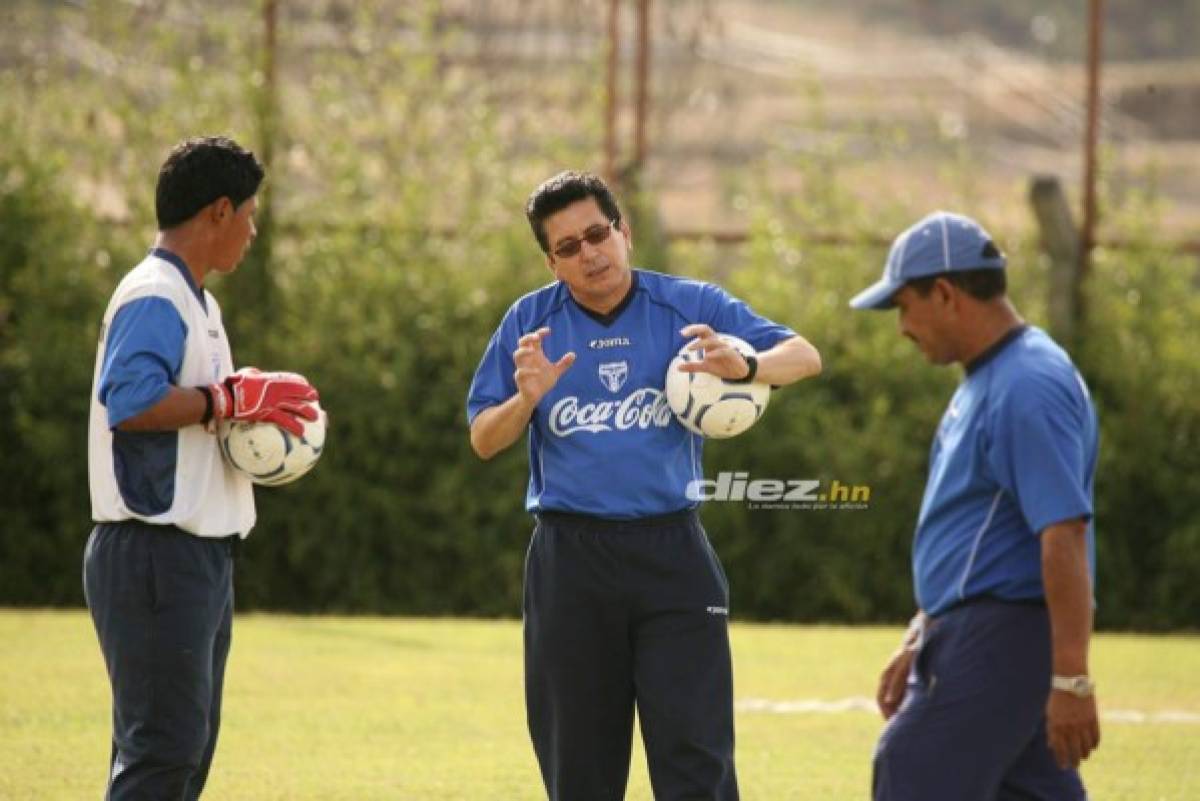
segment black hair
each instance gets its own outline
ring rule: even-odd
[[[937,279],[943,278],[975,299],[983,302],[1002,295],[1007,291],[1006,274],[1005,269],[986,268],[937,274],[914,279],[906,283],[923,297],[928,296]]]
[[[595,199],[601,211],[612,224],[620,224],[621,212],[611,191],[600,177],[591,173],[571,171],[564,171],[547,180],[535,189],[526,203],[526,215],[534,235],[543,251],[549,253],[550,247],[544,225],[547,218],[576,202],[590,198]]]
[[[202,209],[222,197],[228,197],[235,208],[256,194],[265,174],[264,167],[252,153],[226,137],[200,137],[185,140],[174,147],[160,169],[156,189],[156,213],[159,230],[171,229],[192,218]]]

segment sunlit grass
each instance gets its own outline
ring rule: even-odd
[[[304,799],[543,799],[524,723],[520,626],[514,621],[432,620],[251,615],[236,620],[221,739],[206,799],[291,800]],[[47,801],[99,797],[107,763],[109,696],[100,654],[86,613],[4,611],[0,621],[0,799]],[[870,754],[882,722],[870,712],[786,714],[740,711],[737,719],[739,774],[746,799],[853,799],[868,795]],[[899,635],[891,628],[766,626],[741,624],[733,629],[738,700],[833,700],[871,695],[875,674]],[[1200,723],[1125,723],[1105,721],[1103,747],[1084,769],[1092,797],[1109,801],[1190,801],[1200,795]],[[1193,637],[1104,636],[1096,638],[1094,664],[1105,709],[1200,712],[1200,641]],[[636,746],[628,799],[651,799],[644,761]]]

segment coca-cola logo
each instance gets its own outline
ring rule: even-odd
[[[595,401],[581,404],[577,396],[567,396],[556,402],[551,409],[549,417],[550,431],[557,436],[565,437],[578,432],[601,433],[617,430],[664,428],[671,424],[672,414],[663,391],[645,386],[620,400]]]

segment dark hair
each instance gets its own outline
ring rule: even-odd
[[[983,302],[1004,294],[1006,290],[1006,274],[1004,269],[986,268],[937,274],[910,280],[907,284],[923,297],[928,296],[937,279],[943,278],[975,299]]]
[[[201,137],[185,140],[174,147],[160,169],[156,189],[156,213],[159,230],[168,230],[192,218],[202,209],[222,197],[228,197],[235,208],[257,193],[265,173],[263,166],[252,153],[226,137]]]
[[[613,224],[620,224],[621,212],[613,195],[600,176],[586,172],[564,171],[547,180],[535,189],[526,203],[526,215],[536,239],[544,252],[549,253],[550,247],[543,222],[549,217],[576,202],[594,197],[603,215]]]

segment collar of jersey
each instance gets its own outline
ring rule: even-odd
[[[975,358],[965,365],[965,370],[968,375],[972,374],[989,362],[1010,344],[1022,335],[1029,328],[1027,324],[1022,323],[1009,330],[1003,336]]]
[[[631,285],[626,295],[613,309],[606,313],[599,313],[580,304],[570,295],[571,299],[582,312],[603,326],[608,327],[615,322],[632,301],[638,288],[638,270],[631,269]]]
[[[181,273],[189,288],[207,314],[207,308],[203,290],[197,286],[189,269],[183,259],[176,254],[163,248],[156,247],[151,249],[150,254],[171,264]]]

